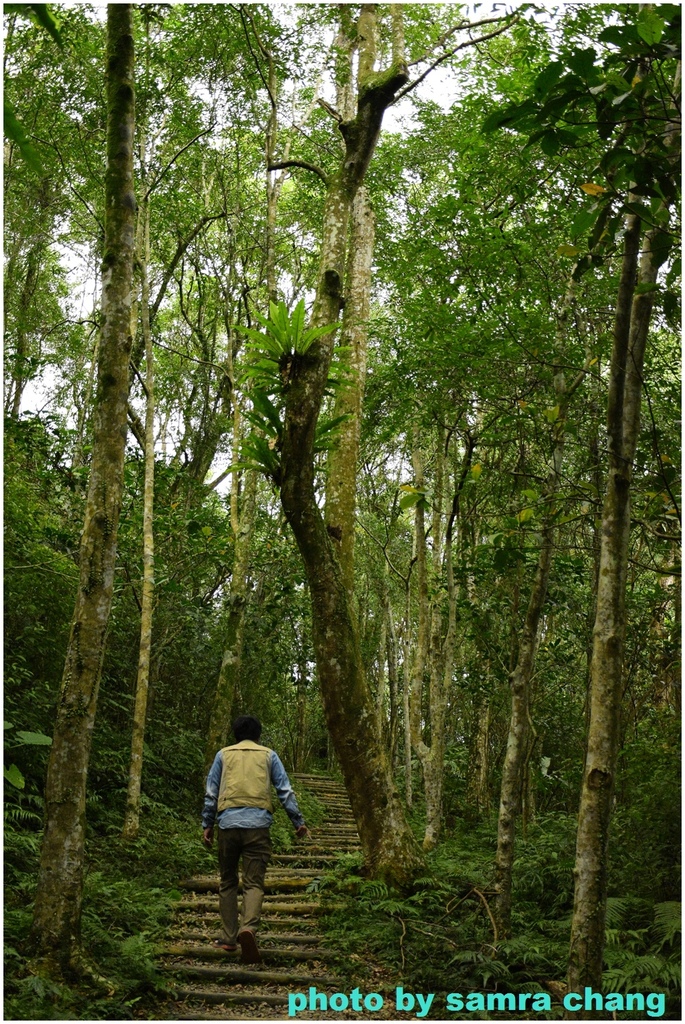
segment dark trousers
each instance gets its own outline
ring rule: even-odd
[[[218,853],[220,873],[219,905],[224,937],[228,943],[236,944],[238,931],[238,864],[242,855],[242,872],[243,894],[240,928],[256,929],[259,925],[264,889],[264,877],[271,853],[269,827],[252,829],[238,828],[218,829]]]

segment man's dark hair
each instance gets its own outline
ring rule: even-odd
[[[232,728],[237,743],[247,740],[258,742],[260,738],[262,729],[261,722],[255,716],[247,715],[240,715],[234,722]]]

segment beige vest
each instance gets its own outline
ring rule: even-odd
[[[238,807],[252,807],[261,808],[273,812],[273,805],[271,795],[270,760],[271,750],[250,740],[244,740],[236,745],[226,747],[221,750],[223,765],[218,800],[218,811]]]

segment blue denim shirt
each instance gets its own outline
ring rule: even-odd
[[[270,759],[270,777],[279,799],[295,829],[304,824],[304,818],[299,810],[294,792],[286,772],[277,754],[271,750]],[[270,827],[273,821],[273,816],[268,810],[254,807],[227,808],[218,815],[218,824],[220,828],[261,828]],[[217,819],[217,805],[223,765],[221,750],[216,756],[207,778],[202,820],[203,829],[212,827]]]

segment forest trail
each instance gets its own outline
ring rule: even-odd
[[[359,839],[346,791],[341,783],[324,776],[296,774],[290,775],[297,788],[307,788],[326,808],[325,824],[311,829],[310,837],[290,853],[274,855],[267,871],[262,923],[258,938],[263,963],[244,967],[240,962],[240,954],[229,954],[212,945],[221,934],[218,904],[218,875],[192,878],[180,883],[185,892],[161,955],[161,969],[172,974],[177,981],[177,1001],[164,1004],[158,1019],[199,1020],[283,1019],[287,1016],[288,992],[307,991],[311,985],[328,992],[336,991],[344,984],[329,968],[335,951],[321,947],[324,941],[316,923],[322,907],[318,892],[305,891],[342,853],[359,850]],[[298,1014],[298,1018],[321,1018],[320,1012]]]

